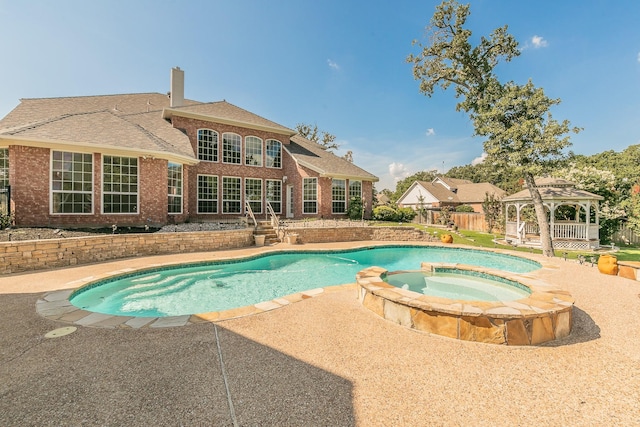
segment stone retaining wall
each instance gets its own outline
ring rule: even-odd
[[[129,257],[159,255],[175,253],[196,252],[247,247],[253,245],[253,229],[238,230],[168,233],[131,234],[111,235],[30,241],[6,242],[0,243],[0,274],[5,274],[44,269],[64,267]]]
[[[0,243],[0,274],[6,274],[78,265],[130,257],[158,255],[189,252],[202,252],[247,247],[254,245],[253,228],[238,230],[163,233],[108,235],[27,241],[7,242]],[[292,228],[287,230],[288,234],[298,234],[298,243],[321,243],[374,240],[381,241],[422,241],[430,239],[428,234],[411,227],[341,227],[337,228]]]
[[[287,228],[287,234],[298,234],[298,243],[322,243],[371,240],[376,241],[424,241],[430,239],[429,235],[421,230],[411,227],[347,227],[325,228]]]

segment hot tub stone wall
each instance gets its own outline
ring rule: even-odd
[[[573,299],[567,292],[540,281],[479,267],[444,264],[425,264],[426,269],[436,268],[446,268],[467,269],[493,275],[515,281],[529,287],[532,292],[528,297],[516,301],[498,302],[489,302],[456,300],[424,295],[390,285],[382,280],[388,271],[378,267],[374,267],[363,270],[357,274],[358,297],[362,305],[385,319],[410,328],[451,338],[485,343],[515,345],[535,345],[569,336],[571,331]]]

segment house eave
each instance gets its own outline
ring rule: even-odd
[[[196,159],[189,156],[159,151],[124,147],[118,147],[101,144],[92,144],[70,141],[25,138],[13,136],[9,137],[0,135],[0,147],[8,147],[11,145],[21,145],[30,147],[93,153],[98,152],[103,154],[127,157],[147,157],[160,159],[164,159],[168,161],[190,165],[194,165],[200,162]]]

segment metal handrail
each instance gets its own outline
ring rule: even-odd
[[[245,205],[246,215],[247,215],[253,220],[254,226],[255,227],[257,227],[257,221],[254,214],[249,202],[250,201],[245,201]]]
[[[272,226],[277,226],[278,222],[278,218],[269,201],[267,199],[266,204],[266,219],[271,218],[271,222]]]

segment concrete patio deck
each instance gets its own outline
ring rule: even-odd
[[[640,425],[640,282],[598,273],[597,268],[572,262],[529,255],[547,266],[537,273],[544,280],[560,284],[575,297],[573,333],[567,338],[540,346],[510,347],[460,341],[417,332],[384,320],[358,304],[354,290],[349,287],[258,314],[212,323],[206,322],[180,327],[129,329],[109,329],[78,326],[76,332],[56,338],[44,338],[47,332],[69,325],[44,318],[35,312],[36,301],[46,292],[64,288],[70,282],[105,273],[163,263],[235,257],[290,246],[284,246],[131,259],[35,273],[0,276],[0,426],[51,425],[93,425],[332,426],[469,425],[479,426],[514,425]],[[381,243],[355,242],[351,243],[304,245],[300,249],[335,249]]]

